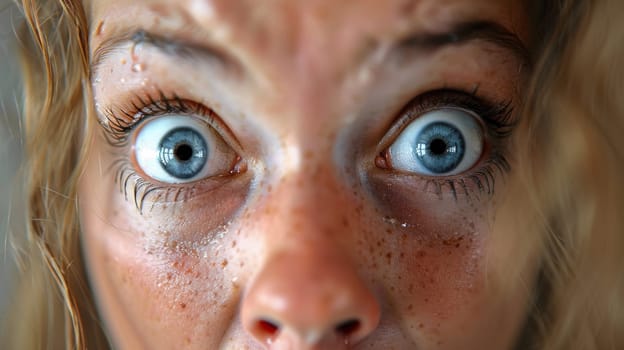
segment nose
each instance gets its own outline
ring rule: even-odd
[[[264,265],[247,290],[242,303],[241,316],[244,328],[259,342],[273,349],[333,349],[348,348],[350,344],[356,344],[372,332],[377,326],[380,316],[380,307],[376,299],[344,256],[326,251],[320,246],[315,249],[308,245],[305,250],[288,250],[273,255]]]

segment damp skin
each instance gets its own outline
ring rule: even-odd
[[[398,49],[396,43],[412,33],[444,32],[460,21],[492,21],[514,33],[525,46],[530,32],[522,4],[515,1],[364,1],[353,4],[338,4],[334,1],[272,1],[260,4],[242,1],[95,1],[89,7],[94,114],[104,127],[93,124],[86,167],[79,189],[83,248],[97,307],[116,349],[310,349],[365,348],[412,349],[510,349],[526,316],[527,288],[501,294],[491,276],[500,275],[505,256],[491,254],[496,205],[505,192],[505,174],[497,171],[487,194],[473,181],[465,192],[453,195],[444,184],[462,179],[461,175],[433,182],[421,176],[395,171],[379,157],[395,136],[392,131],[409,101],[430,91],[447,88],[477,93],[489,100],[518,105],[527,63],[516,52],[483,39],[436,48]],[[141,124],[173,110],[205,119],[236,155],[217,175],[185,184],[166,184],[149,179],[133,158],[133,142]],[[141,119],[124,140],[112,138],[116,125]],[[488,152],[508,152],[504,141],[488,140]],[[511,242],[497,236],[496,248],[511,250]],[[148,113],[138,114],[146,103]]]

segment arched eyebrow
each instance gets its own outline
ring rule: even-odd
[[[392,54],[400,54],[409,51],[428,52],[437,50],[445,46],[458,45],[477,40],[488,42],[500,47],[511,52],[523,64],[530,67],[532,63],[531,55],[527,47],[517,35],[498,23],[490,21],[470,21],[456,24],[450,31],[438,33],[418,33],[406,36],[404,39],[398,41],[393,47],[390,52]]]

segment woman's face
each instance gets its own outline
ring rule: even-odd
[[[101,315],[116,346],[122,349],[258,349],[334,349],[338,348],[405,349],[509,349],[526,317],[527,287],[501,293],[496,279],[513,249],[512,240],[491,229],[510,169],[509,136],[516,122],[527,65],[527,12],[517,0],[273,1],[189,0],[93,0],[88,7],[93,94],[100,126],[96,124],[79,193],[84,252]]]

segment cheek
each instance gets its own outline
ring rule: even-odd
[[[235,277],[242,263],[235,249],[229,251],[211,246],[200,247],[184,242],[165,240],[153,240],[145,238],[155,233],[123,232],[103,222],[99,226],[87,217],[85,231],[85,251],[88,260],[91,280],[94,284],[100,308],[114,334],[120,339],[140,338],[141,343],[150,347],[169,343],[173,347],[183,344],[190,345],[199,339],[216,338],[224,333],[230,319],[234,316],[240,288]],[[222,239],[216,244],[231,247],[236,244],[234,239]],[[121,323],[127,329],[116,329]]]
[[[221,191],[228,192],[227,199],[215,204],[206,202],[207,195],[200,195],[184,203],[170,203],[166,205],[150,205],[148,197],[143,214],[136,208],[131,197],[127,200],[109,175],[101,174],[98,160],[100,155],[95,149],[80,185],[80,206],[84,253],[98,306],[113,337],[123,348],[175,348],[185,343],[185,348],[217,347],[218,339],[226,332],[230,320],[235,316],[240,288],[236,277],[244,263],[238,244],[238,233],[230,231],[227,218],[233,215],[244,199],[248,183],[244,181],[232,182],[211,195],[224,195]]]
[[[483,291],[483,251],[485,231],[479,231],[485,228],[469,219],[459,219],[455,222],[439,222],[423,219],[418,225],[402,223],[398,224],[387,217],[376,225],[381,229],[363,250],[366,254],[364,270],[379,271],[380,284],[384,286],[383,294],[388,294],[392,310],[408,323],[417,323],[418,328],[428,327],[432,328],[439,327],[441,322],[449,321],[466,312]]]
[[[487,279],[489,264],[486,253],[490,240],[490,224],[493,219],[491,210],[493,199],[484,194],[481,200],[475,192],[471,198],[456,198],[446,188],[438,189],[426,184],[412,181],[408,185],[399,180],[373,174],[367,181],[371,200],[375,205],[375,216],[380,219],[369,227],[377,227],[377,231],[367,234],[368,240],[363,248],[366,264],[362,269],[378,271],[385,298],[390,303],[387,307],[400,322],[405,332],[430,344],[437,344],[443,348],[460,348],[483,341],[497,322],[506,322],[518,318],[516,313],[504,305],[497,295],[490,293]],[[503,313],[514,316],[506,319]]]

